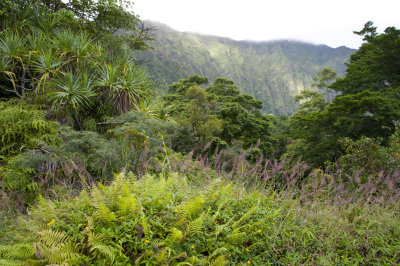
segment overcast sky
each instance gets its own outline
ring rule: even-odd
[[[165,24],[177,30],[228,37],[237,40],[256,40],[254,41],[285,39],[297,40],[336,47],[344,45],[351,48],[358,48],[362,42],[362,38],[351,33],[355,30],[361,30],[366,22],[370,20],[378,27],[378,31],[382,31],[390,25],[400,29],[400,0],[294,0],[164,0],[134,0],[134,11],[143,20],[154,20]]]

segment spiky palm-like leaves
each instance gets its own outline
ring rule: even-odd
[[[16,74],[11,71],[10,71],[12,67],[12,61],[10,57],[6,56],[2,56],[0,60],[0,73],[2,73],[6,75],[8,79],[12,84],[13,88],[13,90],[11,90],[2,86],[0,86],[0,88],[1,88],[7,91],[14,92],[16,91],[16,83],[15,85],[16,78]]]
[[[37,87],[40,88],[41,85],[44,90],[44,86],[47,80],[53,75],[59,72],[64,63],[62,61],[58,55],[51,49],[45,51],[43,50],[39,51],[39,53],[33,62],[32,67],[33,71],[37,74],[37,83],[38,83]]]
[[[27,86],[26,78],[27,71],[24,60],[27,55],[29,55],[29,51],[26,46],[26,39],[18,34],[10,31],[4,31],[0,36],[0,55],[6,59],[2,60],[2,73],[7,74],[7,79],[11,82],[13,86],[13,90],[6,90],[14,92],[18,97],[23,98],[25,97],[25,91],[30,89]]]
[[[94,84],[92,80],[85,74],[75,74],[71,72],[67,72],[62,78],[53,81],[52,83],[56,90],[51,94],[51,98],[56,108],[65,112],[61,115],[66,118],[71,117],[67,115],[72,115],[72,121],[75,128],[82,130],[83,126],[81,112],[90,105],[93,97],[98,94],[94,91]]]
[[[35,26],[41,31],[46,34],[54,34],[56,31],[61,21],[61,17],[56,15],[57,14],[52,14],[44,11],[44,9],[40,10],[37,15],[36,13],[32,20],[33,20],[34,27]]]
[[[54,93],[52,98],[55,104],[60,104],[61,106],[72,107],[75,111],[81,107],[87,106],[90,102],[91,98],[97,94],[93,89],[94,88],[92,80],[88,76],[84,74],[73,74],[72,72],[68,72],[63,75],[63,79],[60,80],[54,84],[59,90]]]
[[[26,48],[26,40],[17,33],[16,33],[9,31],[5,31],[0,36],[0,52],[4,55],[11,57],[15,59],[22,60],[23,55],[26,54],[27,49]]]
[[[144,70],[135,67],[130,65],[106,65],[101,68],[99,72],[99,78],[97,85],[104,88],[108,97],[112,99],[114,112],[119,114],[124,113],[132,109],[138,101],[139,99],[148,95],[148,91],[151,84],[147,78]]]
[[[59,50],[63,57],[65,57],[69,64],[74,66],[79,69],[84,61],[93,62],[94,56],[98,54],[93,52],[97,50],[93,48],[93,41],[91,37],[86,33],[81,33],[77,34],[71,31],[66,30],[56,33],[55,37],[54,42],[55,47]]]

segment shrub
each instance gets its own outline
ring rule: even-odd
[[[21,105],[10,105],[6,103],[0,103],[0,154],[7,155],[7,154],[16,153],[25,148],[35,148],[42,142],[49,144],[55,144],[59,143],[59,138],[57,137],[58,129],[57,123],[51,121],[47,121],[45,117],[45,112],[37,109],[27,104],[21,103]]]
[[[114,182],[108,187],[99,185],[82,192],[77,198],[60,201],[41,200],[37,208],[33,209],[29,219],[21,225],[31,233],[24,235],[24,244],[20,243],[13,247],[2,247],[0,254],[11,259],[26,261],[41,261],[45,263],[94,264],[173,264],[186,262],[196,265],[211,264],[222,265],[226,262],[245,263],[249,261],[267,262],[267,256],[263,258],[253,256],[265,249],[265,243],[274,233],[274,227],[271,223],[279,224],[282,218],[283,211],[279,209],[271,209],[273,197],[264,197],[258,192],[246,193],[244,189],[217,179],[202,188],[193,187],[182,177],[172,173],[167,179],[158,179],[150,175],[137,182],[132,175],[126,176],[121,174],[117,176]]]
[[[400,264],[398,249],[400,242],[400,227],[398,214],[392,206],[354,204],[341,207],[314,200],[313,204],[302,206],[284,196],[280,197],[268,191],[247,190],[243,186],[218,179],[213,179],[200,186],[194,184],[181,175],[173,172],[166,179],[148,175],[138,181],[132,174],[117,176],[110,186],[97,185],[83,191],[76,198],[69,196],[62,200],[51,200],[41,199],[37,207],[33,208],[28,218],[20,221],[18,234],[14,235],[14,244],[0,246],[0,263],[16,263],[20,265],[48,264],[83,265],[203,265],[250,264],[258,265],[279,264]]]

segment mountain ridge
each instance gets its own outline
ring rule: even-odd
[[[175,82],[179,79],[196,74],[209,77],[210,81],[218,77],[225,77],[233,80],[243,93],[250,94],[263,101],[263,112],[281,115],[288,115],[296,111],[298,106],[293,97],[300,91],[311,87],[312,77],[324,67],[329,67],[335,70],[340,75],[345,75],[345,63],[351,54],[357,50],[341,46],[335,49],[323,44],[319,45],[290,40],[258,41],[238,41],[225,37],[185,32],[180,32],[164,24],[158,22],[144,21],[145,25],[155,29],[155,41],[149,44],[155,49],[142,52],[137,55],[138,59],[146,60],[145,64],[151,76],[162,89],[166,90],[166,85]]]

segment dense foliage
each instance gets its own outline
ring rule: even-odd
[[[168,93],[160,97],[152,89],[152,83],[132,53],[147,47],[148,32],[133,13],[125,10],[132,7],[128,1],[37,1],[7,0],[0,3],[0,265],[143,265],[310,264],[326,265],[337,264],[400,264],[400,216],[400,113],[398,59],[400,31],[391,26],[379,35],[371,22],[356,34],[364,35],[365,44],[351,57],[345,77],[341,78],[331,69],[325,67],[313,77],[315,90],[304,90],[296,97],[300,109],[289,118],[263,114],[262,101],[242,92],[249,88],[238,88],[232,80],[218,77],[209,86],[207,77],[193,75],[170,84]],[[291,57],[302,58],[292,50]]]
[[[17,263],[21,265],[63,264],[101,264],[150,265],[186,263],[190,265],[263,264],[334,264],[338,263],[355,264],[397,264],[400,260],[398,252],[400,227],[398,213],[386,205],[377,210],[371,205],[359,202],[349,204],[347,197],[342,197],[340,203],[332,203],[326,193],[326,186],[321,184],[318,189],[313,184],[309,194],[305,188],[299,200],[291,200],[284,196],[277,196],[270,188],[261,192],[217,178],[188,181],[184,174],[170,173],[166,178],[148,175],[138,180],[132,175],[119,174],[110,186],[96,185],[86,189],[73,199],[53,200],[40,199],[37,207],[33,208],[28,219],[19,221],[20,230],[14,237],[15,244],[0,247],[1,262],[7,264]],[[313,198],[313,204],[300,203]]]
[[[204,89],[199,86],[208,84],[208,78],[196,75],[185,79],[181,79],[176,83],[170,85],[169,90],[170,93],[164,96],[166,104],[169,108],[172,115],[176,116],[193,138],[186,141],[185,145],[188,145],[190,150],[197,147],[201,148],[208,143],[214,148],[238,147],[246,149],[257,144],[262,153],[270,155],[273,153],[273,142],[270,137],[270,131],[271,123],[268,116],[261,114],[260,110],[262,106],[262,102],[255,99],[252,95],[241,94],[239,89],[234,85],[233,81],[223,78],[216,78],[212,85]]]
[[[345,77],[339,79],[328,87],[335,90],[338,94],[331,102],[327,102],[320,94],[308,92],[302,92],[300,110],[291,117],[292,135],[295,139],[291,149],[291,153],[311,161],[317,165],[321,165],[324,161],[337,159],[340,154],[339,139],[344,138],[360,139],[362,136],[372,138],[381,138],[386,146],[390,137],[395,131],[396,125],[400,120],[400,109],[399,86],[398,82],[399,70],[396,66],[396,59],[399,50],[400,40],[400,31],[393,27],[387,28],[384,33],[378,34],[370,21],[365,26],[363,30],[356,33],[364,36],[365,41],[357,52],[352,55],[348,64]]]

